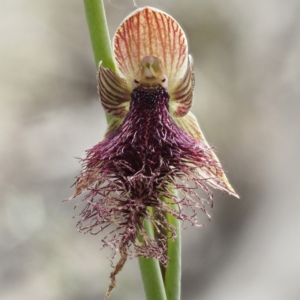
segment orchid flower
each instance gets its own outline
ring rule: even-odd
[[[176,236],[174,228],[168,221],[166,215],[170,214],[180,220],[199,226],[197,215],[198,209],[206,213],[206,204],[211,205],[213,196],[209,186],[238,197],[228,181],[219,160],[202,133],[195,117],[190,111],[193,99],[194,80],[193,61],[188,52],[187,40],[184,32],[180,26],[171,16],[155,8],[145,7],[135,11],[124,20],[117,30],[113,39],[113,50],[116,72],[99,65],[98,78],[98,88],[101,102],[106,112],[112,116],[104,140],[87,151],[86,158],[82,159],[83,168],[76,181],[76,190],[70,200],[85,192],[82,202],[86,203],[77,225],[80,231],[96,234],[104,230],[106,234],[102,241],[104,247],[111,247],[113,251],[113,259],[117,255],[119,259],[111,275],[111,283],[109,291],[115,286],[115,276],[120,272],[128,257],[137,257],[156,258],[165,267],[168,263],[166,252],[168,239]],[[143,225],[145,220],[149,220],[155,229],[156,237],[152,239],[146,232]],[[205,199],[196,192],[199,187],[208,194]],[[174,188],[179,193],[173,194]],[[174,210],[174,204],[179,208]]]

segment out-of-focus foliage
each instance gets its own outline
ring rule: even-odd
[[[209,142],[217,147],[218,154],[241,200],[216,193],[211,223],[200,215],[206,228],[183,231],[183,299],[266,300],[300,299],[299,278],[300,273],[299,240],[300,220],[298,216],[300,203],[297,189],[300,145],[299,139],[300,85],[300,6],[297,0],[279,1],[275,0],[257,1],[174,0],[154,1],[139,0],[134,2],[139,6],[152,5],[173,15],[185,30],[189,40],[190,52],[195,60],[196,82],[195,99],[193,109]],[[97,99],[95,70],[82,1],[47,1],[3,0],[1,4],[0,17],[1,57],[0,80],[0,131],[0,298],[4,300],[25,299],[97,299],[105,293],[110,266],[107,258],[109,251],[99,251],[101,238],[76,233],[73,207],[75,203],[61,203],[73,192],[69,188],[80,167],[73,156],[82,157],[85,150],[102,139],[106,124],[103,111]],[[143,299],[143,291],[136,262],[131,261],[125,268],[112,299]],[[126,15],[135,9],[130,1],[112,0],[106,3],[108,21],[112,34]]]

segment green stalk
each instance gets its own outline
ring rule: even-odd
[[[104,6],[103,0],[84,0],[86,19],[88,24],[91,41],[93,50],[96,67],[98,70],[98,65],[101,60],[104,67],[109,68],[115,72],[116,70],[114,63],[111,49],[111,45],[107,23]]]
[[[170,261],[165,271],[164,285],[166,290],[167,300],[180,300],[181,292],[181,221],[169,214],[167,216],[168,222],[174,226],[177,237],[175,240],[170,239],[168,242],[168,249],[167,254],[170,259]],[[169,205],[174,209],[178,209],[177,205],[173,204]],[[163,200],[168,201],[168,198]]]
[[[110,69],[116,73],[116,68],[114,62],[112,54],[110,37],[109,34],[105,12],[103,0],[84,0],[85,12],[90,35],[91,42],[93,50],[96,68],[98,71],[99,62],[102,61],[103,66]],[[106,118],[108,123],[112,120],[112,116],[106,113]]]
[[[84,0],[85,10],[87,22],[89,29],[91,41],[93,49],[96,68],[98,68],[99,62],[102,61],[104,67],[110,68],[111,70],[116,71],[111,50],[111,46],[103,2],[102,0]],[[139,262],[141,274],[147,299],[148,300],[167,300],[162,276],[159,264],[156,259],[139,258]],[[144,225],[146,230],[150,237],[154,238],[153,228],[148,220],[146,220]],[[112,117],[106,114],[108,122]]]
[[[159,263],[157,259],[151,258],[139,258],[139,264],[142,278],[145,292],[147,300],[167,300],[166,294],[164,286],[163,279]],[[144,227],[149,237],[153,239],[154,237],[154,230],[152,225],[149,220],[144,220]]]

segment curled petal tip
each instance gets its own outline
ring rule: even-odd
[[[240,196],[232,189],[231,188],[230,194],[235,197],[239,199],[240,199]]]
[[[225,184],[225,188],[224,191],[225,191],[229,194],[239,199],[240,199],[239,195],[237,194],[229,182],[224,172],[223,171],[222,178]]]

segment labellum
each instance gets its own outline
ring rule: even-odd
[[[71,199],[85,192],[82,202],[86,203],[77,225],[80,231],[95,234],[102,231],[107,232],[102,241],[104,247],[108,246],[113,249],[113,259],[118,253],[119,259],[111,275],[111,282],[108,294],[115,285],[115,277],[121,270],[128,257],[157,258],[165,267],[169,261],[166,252],[168,238],[177,238],[174,229],[167,221],[166,214],[170,214],[181,220],[197,225],[197,209],[206,213],[205,204],[212,205],[212,195],[209,186],[238,197],[228,181],[220,163],[213,150],[206,141],[199,127],[196,119],[190,110],[192,104],[194,83],[193,60],[188,54],[187,40],[183,31],[179,25],[172,17],[161,11],[148,7],[137,10],[125,19],[117,30],[113,40],[114,57],[117,69],[117,74],[99,64],[98,83],[100,99],[105,111],[113,117],[110,123],[104,140],[87,151],[86,158],[82,159],[83,168],[77,179],[75,192]],[[151,221],[157,234],[155,239],[149,237],[144,229],[143,224],[146,219]],[[197,193],[197,188],[203,189],[207,195],[206,200]],[[175,204],[179,209],[174,209],[170,204]]]

